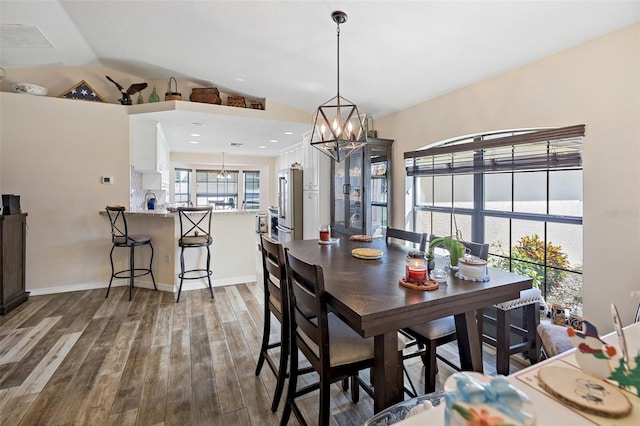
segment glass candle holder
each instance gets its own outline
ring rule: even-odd
[[[327,242],[331,241],[330,233],[331,233],[329,225],[321,225],[319,229],[319,237],[320,241]]]
[[[428,265],[427,260],[425,256],[424,252],[418,251],[411,251],[408,255],[406,262],[406,271],[405,280],[408,282],[419,283],[423,283],[427,281]]]

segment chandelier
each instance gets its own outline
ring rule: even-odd
[[[334,11],[331,16],[333,20],[337,25],[337,95],[318,107],[313,118],[313,125],[310,144],[338,162],[349,156],[367,143],[366,134],[360,114],[356,105],[340,96],[340,75],[339,71],[340,47],[340,24],[347,22],[347,14],[341,11]]]
[[[225,168],[225,162],[224,157],[225,153],[224,152],[222,153],[223,159],[222,166],[222,170],[218,172],[217,176],[217,179],[227,179],[231,177],[230,173],[227,172]]]

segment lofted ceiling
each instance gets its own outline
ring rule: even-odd
[[[381,117],[507,71],[640,21],[640,1],[374,1],[66,1],[21,1],[1,0],[0,5],[1,33],[0,64],[4,69],[52,66],[105,66],[149,80],[166,80],[170,77],[277,101],[312,114],[317,106],[336,95],[336,26],[330,16],[333,10],[344,10],[350,18],[341,26],[340,55],[340,93],[374,118]],[[209,151],[227,151],[230,135],[246,144],[244,154],[273,155],[299,140],[306,126],[289,123],[262,129],[267,123],[223,120],[207,138],[218,143],[207,145]],[[205,149],[189,146],[191,115],[174,114],[173,119],[163,118],[172,150]],[[24,26],[35,26],[42,36],[34,34],[19,36]],[[278,137],[286,130],[294,131],[295,135]],[[279,143],[268,143],[276,137]]]

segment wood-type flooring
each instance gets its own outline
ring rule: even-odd
[[[132,302],[128,300],[128,287],[115,287],[107,299],[103,289],[31,297],[28,301],[0,319],[0,425],[278,425],[282,409],[282,401],[276,414],[269,410],[276,379],[266,364],[258,377],[254,373],[260,346],[263,323],[263,293],[261,284],[248,283],[215,288],[215,298],[211,299],[208,290],[184,291],[180,303],[175,303],[175,294],[135,288]],[[332,425],[358,425],[373,415],[372,400],[362,391],[360,403],[354,405],[338,384],[332,387]],[[309,424],[317,423],[318,393],[314,392],[304,397],[300,405]],[[424,370],[420,358],[416,357],[407,362],[409,373],[419,390],[423,389]],[[494,355],[485,350],[485,373],[495,374]],[[442,384],[453,371],[440,362],[439,380]],[[438,349],[456,354],[455,344]],[[274,339],[279,335],[275,318],[271,332]],[[512,372],[526,366],[512,361]],[[293,417],[289,424],[298,424]]]

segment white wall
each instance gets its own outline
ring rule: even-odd
[[[22,211],[27,213],[26,287],[28,291],[52,287],[107,284],[110,273],[108,258],[111,245],[108,219],[98,214],[108,204],[129,205],[129,122],[125,107],[85,101],[61,99],[0,92],[2,111],[0,137],[2,141],[0,161],[1,193],[20,194]],[[102,185],[99,178],[106,175],[115,178],[112,185]]]
[[[597,325],[601,332],[612,330],[609,303],[616,303],[624,322],[630,322],[637,302],[630,298],[630,291],[640,288],[640,262],[636,261],[640,236],[640,170],[637,165],[640,158],[640,23],[621,30],[501,75],[448,94],[375,121],[380,137],[394,138],[394,226],[403,227],[408,212],[405,208],[404,152],[418,149],[434,142],[458,136],[503,129],[587,124],[584,143],[584,316]]]

